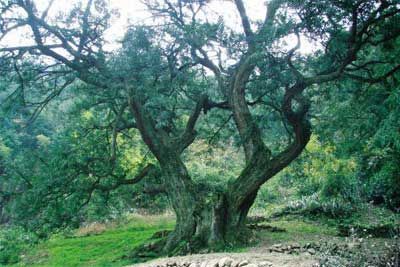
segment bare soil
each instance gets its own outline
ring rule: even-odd
[[[210,263],[218,261],[223,258],[227,257],[232,259],[237,262],[247,261],[251,264],[255,264],[259,266],[266,262],[270,263],[274,267],[306,267],[319,266],[316,257],[306,253],[302,253],[298,255],[290,254],[285,254],[265,251],[263,253],[259,247],[256,252],[234,253],[220,253],[200,254],[196,254],[185,256],[165,258],[158,259],[144,263],[136,264],[130,267],[134,267],[166,266],[174,262],[180,265],[184,263],[197,263],[200,267],[205,262]]]

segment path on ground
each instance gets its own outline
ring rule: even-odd
[[[287,254],[271,252],[266,251],[262,253],[258,248],[257,252],[233,253],[220,253],[200,254],[196,254],[185,256],[174,257],[157,259],[149,262],[132,265],[129,267],[206,267],[306,267],[319,266],[316,257],[307,253],[301,253],[297,255],[293,254]]]

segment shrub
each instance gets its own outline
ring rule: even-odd
[[[394,210],[400,210],[400,194],[398,193],[400,190],[400,176],[399,172],[400,160],[391,160],[390,158],[386,158],[386,161],[382,165],[380,169],[375,171],[375,173],[371,177],[367,189],[367,195],[370,200],[374,200],[378,196],[382,196],[386,205],[390,208]]]
[[[345,236],[351,236],[354,232],[359,236],[365,236],[378,237],[389,238],[398,235],[400,229],[398,224],[390,222],[378,224],[366,224],[358,223],[350,225],[345,223],[343,224],[339,224],[338,227],[339,234]]]
[[[344,172],[340,170],[336,173],[334,170],[330,170],[326,176],[323,183],[321,187],[321,197],[328,199],[335,198],[342,198],[350,202],[355,202],[360,200],[360,194],[358,189],[357,179],[352,175],[348,173],[344,173]]]
[[[0,264],[10,264],[17,263],[20,259],[21,254],[30,246],[38,242],[37,238],[34,234],[26,232],[25,230],[19,227],[10,227],[6,228],[0,229]]]
[[[314,195],[302,197],[298,200],[290,201],[284,209],[280,213],[274,215],[289,214],[317,215],[324,215],[329,217],[336,218],[348,216],[355,210],[354,206],[350,203],[340,198],[331,198],[326,200],[322,200],[316,192]]]

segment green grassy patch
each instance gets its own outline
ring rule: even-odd
[[[24,255],[23,260],[18,264],[13,266],[55,267],[82,266],[122,266],[131,264],[136,259],[131,257],[135,248],[148,242],[154,233],[164,230],[171,230],[174,226],[174,218],[165,216],[135,216],[118,223],[102,224],[95,224],[83,227],[68,237],[60,235],[54,237],[37,245]],[[376,223],[386,221],[394,223],[398,222],[398,215],[391,213],[387,210],[369,206],[359,210],[350,217],[338,219],[327,218],[323,216],[317,216],[287,215],[268,219],[258,223],[260,226],[264,224],[286,230],[284,231],[273,231],[261,228],[254,231],[254,239],[248,244],[234,244],[223,249],[228,252],[243,252],[253,249],[249,247],[267,247],[279,243],[285,244],[296,243],[303,245],[307,243],[322,243],[326,241],[345,244],[355,239],[338,236],[338,225],[342,222],[363,224],[367,222]],[[391,239],[385,238],[369,238],[363,243],[374,248],[383,247]]]
[[[169,217],[147,217],[136,216],[131,218],[124,224],[112,226],[97,234],[85,236],[76,236],[68,237],[56,236],[45,242],[39,245],[26,255],[21,263],[14,266],[36,266],[40,267],[75,266],[124,266],[131,262],[122,258],[126,255],[129,255],[135,247],[144,243],[156,232],[173,228],[174,222],[173,218]]]
[[[294,243],[306,244],[312,242],[318,243],[325,242],[347,243],[352,240],[362,237],[369,237],[363,240],[366,246],[384,247],[384,243],[391,243],[393,235],[398,235],[398,231],[400,223],[400,215],[392,212],[384,208],[370,205],[360,205],[350,216],[335,218],[328,217],[323,215],[314,215],[297,213],[270,217],[265,221],[260,224],[264,224],[286,230],[282,232],[275,232],[267,230],[261,230],[256,233],[258,241],[257,246],[269,246],[279,243],[285,244]],[[359,228],[364,232],[354,234],[350,237],[346,237],[341,234],[340,230],[343,226],[350,227],[357,229]],[[394,229],[397,229],[397,232],[386,230],[389,226]],[[373,231],[387,231],[384,233],[379,233],[375,235]]]
[[[278,243],[288,243],[290,242],[305,243],[335,236],[337,231],[335,227],[315,222],[310,221],[303,218],[286,216],[272,221],[267,223],[268,225],[281,228],[287,231],[281,232],[259,231],[258,236],[259,239],[262,244],[267,246]]]

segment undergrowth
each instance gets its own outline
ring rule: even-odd
[[[93,231],[79,230],[73,234],[66,235],[62,234],[54,236],[50,239],[41,243],[23,254],[21,262],[11,266],[55,267],[82,266],[108,266],[112,267],[117,266],[123,266],[132,263],[132,259],[128,257],[135,248],[145,243],[157,232],[164,230],[172,230],[174,223],[173,217],[157,216],[139,216],[135,215],[124,222],[99,226],[98,224]]]

